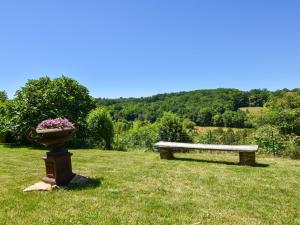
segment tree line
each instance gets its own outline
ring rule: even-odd
[[[295,92],[300,90],[298,89],[291,90],[285,89],[272,92],[266,89],[255,89],[248,91],[243,91],[236,89],[232,89],[218,88],[220,89],[204,90],[199,90],[187,92],[182,92],[166,94],[160,94],[149,97],[135,98],[128,98],[110,99],[100,98],[96,99],[97,105],[109,107],[108,108],[114,120],[118,120],[131,121],[138,120],[154,122],[162,116],[165,111],[172,112],[183,118],[187,118],[196,123],[196,125],[203,126],[237,127],[241,128],[248,127],[254,127],[244,111],[240,110],[241,107],[261,107],[273,97],[278,96],[285,92]]]

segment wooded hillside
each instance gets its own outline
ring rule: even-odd
[[[148,120],[153,122],[162,116],[164,111],[169,111],[175,113],[183,118],[189,118],[198,125],[206,126],[210,126],[247,127],[250,125],[245,123],[246,117],[245,112],[238,109],[242,107],[255,107],[262,106],[273,96],[277,96],[284,92],[293,91],[299,91],[299,89],[289,90],[286,89],[273,92],[266,89],[256,89],[249,91],[243,91],[236,89],[229,89],[219,88],[221,89],[202,90],[198,90],[187,92],[183,92],[164,94],[160,94],[149,97],[131,98],[106,99],[102,98],[97,99],[98,105],[108,106],[114,119],[132,121],[137,119],[142,120]]]

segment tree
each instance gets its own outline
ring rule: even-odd
[[[233,123],[234,125],[233,121],[234,113],[233,111],[225,111],[222,116],[223,123],[225,127],[233,127]]]
[[[0,102],[4,102],[7,101],[8,98],[6,92],[4,91],[0,91]]]
[[[249,106],[253,107],[258,106],[263,106],[268,100],[270,96],[270,91],[269,91],[265,89],[254,89],[249,91]]]
[[[29,80],[26,85],[16,92],[16,96],[8,113],[9,123],[9,130],[18,142],[26,142],[25,136],[26,130],[30,127],[34,127],[44,119],[61,117],[66,118],[73,122],[79,130],[77,135],[80,137],[85,137],[85,128],[86,126],[85,119],[91,109],[95,108],[95,104],[93,100],[89,95],[87,88],[86,88],[73,79],[64,76],[52,80],[48,77],[44,77],[34,80]]]
[[[220,114],[216,114],[215,116],[214,114],[212,121],[213,119],[213,125],[216,126],[223,126],[223,124],[222,115]]]
[[[98,144],[100,144],[104,142],[104,148],[107,149],[112,149],[112,145],[114,134],[113,123],[112,119],[110,115],[106,109],[102,107],[98,107],[90,112],[87,118],[87,123],[88,129],[90,133],[89,136],[93,138]]]
[[[245,127],[245,122],[247,115],[246,117],[246,113],[240,110],[239,110],[235,112],[234,111],[233,122],[233,126],[236,127],[241,128]]]
[[[197,123],[196,121],[197,125],[205,126],[209,126],[212,125],[212,113],[210,109],[206,108],[205,108],[201,110],[200,111],[198,114]]]

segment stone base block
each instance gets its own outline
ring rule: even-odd
[[[43,158],[45,162],[46,170],[46,176],[41,180],[46,183],[53,185],[65,185],[69,183],[72,179],[74,175],[72,171],[71,158],[72,154],[71,153],[67,151],[62,151],[64,152],[47,152],[46,157]]]
[[[241,165],[245,165],[254,166],[256,164],[255,157],[255,152],[239,152],[239,156],[240,162]]]
[[[169,159],[174,159],[174,156],[171,149],[160,149],[160,158],[162,159],[166,159],[171,160]]]

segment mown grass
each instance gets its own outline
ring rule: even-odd
[[[157,153],[103,151],[99,150],[73,150],[73,168],[74,172],[100,180],[100,185],[85,188],[68,190],[64,189],[51,192],[42,192],[22,193],[24,188],[38,181],[44,174],[44,166],[41,158],[46,151],[21,148],[14,149],[0,146],[0,224],[91,224],[217,224],[300,224],[299,208],[300,204],[300,162],[281,158],[257,157],[261,167],[239,166],[231,162],[238,162],[238,155],[223,153],[206,153],[176,154],[184,160],[162,161]]]

